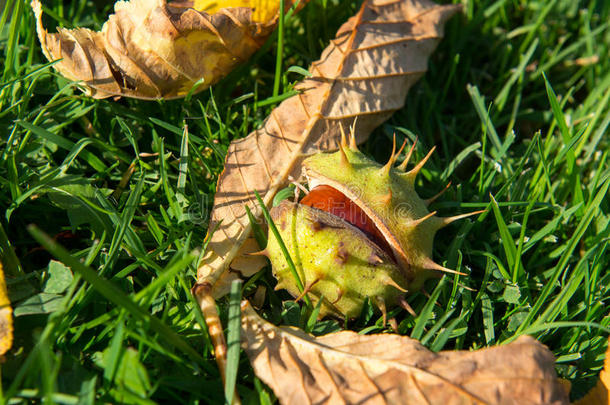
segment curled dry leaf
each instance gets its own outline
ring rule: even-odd
[[[442,35],[445,21],[459,9],[457,5],[439,6],[428,0],[370,0],[364,2],[358,14],[346,22],[339,30],[336,37],[323,52],[319,61],[313,63],[309,69],[311,76],[296,85],[299,94],[284,101],[274,109],[262,128],[241,139],[231,143],[227,155],[224,170],[219,179],[209,228],[212,233],[208,249],[198,271],[198,283],[209,283],[215,297],[224,296],[229,290],[230,282],[241,275],[248,276],[260,269],[252,258],[249,266],[244,265],[247,259],[240,261],[240,269],[231,268],[232,262],[243,253],[242,248],[248,239],[252,229],[244,206],[249,206],[256,217],[260,219],[260,211],[253,192],[258,191],[268,207],[276,192],[287,183],[290,176],[300,178],[302,158],[320,151],[336,150],[340,139],[340,127],[348,128],[358,118],[355,133],[358,142],[364,141],[374,128],[390,117],[394,111],[403,107],[407,90],[426,72],[428,59]]]
[[[0,359],[11,348],[13,340],[13,329],[12,310],[8,296],[2,263],[0,263]]]
[[[442,405],[461,404],[568,404],[567,396],[554,372],[554,357],[547,348],[530,337],[524,336],[508,345],[473,351],[446,351],[435,353],[428,350],[417,341],[406,337],[392,334],[362,335],[347,330],[315,338],[295,328],[276,327],[260,318],[248,303],[242,305],[242,343],[257,376],[271,388],[283,404],[436,404]]]
[[[262,44],[273,30],[278,20],[279,2],[263,0],[213,1],[197,1],[194,5],[202,11],[179,4],[169,4],[164,0],[141,0],[119,1],[115,4],[114,11],[99,33],[85,28],[67,29],[59,28],[57,33],[49,34],[42,25],[42,9],[39,0],[32,0],[32,7],[36,16],[38,36],[45,56],[51,61],[63,59],[53,66],[63,75],[72,80],[84,82],[86,93],[96,98],[103,98],[111,96],[125,96],[144,99],[174,98],[186,96],[199,80],[203,78],[203,83],[197,86],[195,91],[204,90],[229,73],[236,65],[249,58]],[[236,6],[244,5],[248,7],[232,7],[233,2]],[[290,6],[293,2],[286,0],[286,5]]]

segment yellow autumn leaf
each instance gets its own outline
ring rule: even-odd
[[[216,13],[224,8],[235,7],[233,8],[242,7],[252,8],[254,11],[252,17],[254,21],[261,22],[272,19],[278,13],[280,2],[276,0],[199,0],[195,0],[192,7],[200,11],[204,11],[210,14]]]
[[[2,356],[11,348],[13,340],[13,329],[12,310],[8,296],[7,289],[4,277],[3,267],[0,262],[0,357]]]
[[[206,1],[169,3],[165,0],[141,0],[119,1],[114,5],[114,12],[99,32],[83,28],[67,29],[59,28],[57,33],[48,33],[42,22],[42,6],[39,0],[33,0],[31,4],[37,20],[37,31],[43,52],[49,61],[60,61],[52,66],[68,79],[82,82],[85,92],[95,98],[104,98],[112,96],[124,96],[145,99],[168,99],[184,97],[195,87],[196,92],[206,89],[228,74],[233,68],[256,52],[274,30],[278,20],[279,2],[267,0]],[[286,10],[292,5],[292,0],[285,0]]]

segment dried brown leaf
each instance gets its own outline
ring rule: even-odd
[[[428,58],[442,36],[445,21],[461,7],[455,5],[439,6],[428,0],[371,0],[364,2],[360,11],[340,28],[336,37],[324,51],[319,61],[313,63],[309,70],[312,76],[299,83],[295,88],[301,93],[284,101],[274,109],[262,128],[251,133],[248,137],[232,142],[227,153],[224,171],[219,178],[209,229],[214,231],[198,273],[199,282],[212,284],[214,297],[220,297],[229,291],[230,282],[241,275],[248,276],[257,271],[257,267],[232,271],[230,265],[241,252],[241,248],[252,231],[245,209],[246,204],[260,219],[260,210],[254,197],[254,191],[258,191],[268,207],[278,190],[286,184],[290,176],[300,178],[300,163],[305,156],[321,151],[329,151],[337,148],[340,137],[340,126],[347,128],[358,118],[355,130],[358,141],[363,142],[372,130],[388,118],[394,111],[403,107],[407,90],[426,72]]]
[[[0,358],[11,348],[13,340],[13,327],[12,310],[8,296],[2,263],[0,263]]]
[[[508,345],[473,351],[446,351],[435,353],[428,350],[417,341],[403,336],[390,334],[362,335],[347,330],[315,338],[295,328],[277,327],[260,318],[248,303],[242,303],[242,345],[249,357],[256,375],[272,388],[282,404],[437,404],[441,405],[464,404],[568,404],[567,396],[554,372],[554,357],[547,348],[530,337],[524,336]]]
[[[279,2],[266,0],[206,1],[199,0],[195,6],[208,12],[182,6],[169,4],[164,0],[142,0],[118,1],[115,5],[115,12],[98,32],[84,28],[68,29],[59,28],[57,33],[49,34],[42,25],[42,9],[39,0],[32,0],[32,7],[37,19],[37,29],[43,52],[50,61],[63,59],[53,66],[67,78],[84,83],[86,93],[96,98],[103,98],[111,96],[125,96],[144,99],[151,99],[184,97],[201,78],[205,81],[196,87],[196,91],[204,90],[229,73],[236,65],[249,58],[262,44],[273,30],[277,21]]]

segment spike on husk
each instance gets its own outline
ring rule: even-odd
[[[381,296],[377,296],[373,298],[375,302],[382,314],[383,320],[383,326],[385,326],[387,322],[387,306],[386,306],[384,298]]]
[[[435,211],[429,213],[423,217],[416,219],[409,219],[409,220],[406,225],[408,227],[413,227],[411,228],[417,227],[424,223],[425,222],[429,219],[435,217],[435,216],[437,212]]]
[[[415,311],[407,301],[404,297],[401,296],[398,301],[398,304],[404,309],[411,315],[415,318],[417,317],[417,313]]]
[[[348,147],[346,134],[343,127],[342,123],[339,123],[340,133],[341,137],[340,144],[341,148],[346,149]]]
[[[384,167],[383,165],[382,171],[385,175],[389,175],[389,174],[393,167],[397,154],[395,153],[396,151],[396,136],[394,135],[391,155],[388,161]]]
[[[407,291],[405,288],[401,287],[398,283],[388,276],[388,277],[383,280],[382,282],[387,285],[395,288],[402,292],[406,293]]]
[[[441,196],[449,189],[452,183],[449,181],[443,190],[442,190],[438,193],[432,197],[425,200],[426,205],[428,206],[438,199]]]
[[[403,172],[406,171],[406,168],[408,164],[416,146],[418,139],[417,137],[409,150],[403,161],[397,168],[398,170]]]
[[[306,285],[304,289],[299,296],[296,297],[294,301],[297,302],[301,300],[306,294],[310,292],[314,285],[317,283],[321,280],[321,278],[317,278],[312,282]]]
[[[350,130],[349,143],[349,145],[352,150],[357,151],[358,151],[358,149],[354,131],[353,132],[353,128],[351,132]]]
[[[412,169],[408,172],[406,174],[407,177],[413,181],[417,175],[430,158],[434,152],[436,148],[436,146],[434,146],[422,160]]]
[[[487,210],[480,210],[472,212],[463,214],[449,217],[443,217],[439,219],[441,219],[441,223],[443,227],[457,220],[463,219],[472,216],[480,214],[486,211]]]

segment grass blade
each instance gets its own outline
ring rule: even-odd
[[[282,239],[280,234],[271,217],[262,199],[257,191],[255,191],[255,195],[259,203],[260,207],[267,222],[269,227],[277,241],[294,278],[298,288],[300,292],[304,292],[304,286],[302,281],[296,269],[296,267]],[[306,293],[303,299],[309,308],[311,306],[311,302]]]
[[[280,86],[282,75],[283,60],[284,42],[284,36],[285,32],[284,28],[285,20],[285,6],[284,1],[280,1],[279,14],[278,28],[277,29],[278,37],[276,53],[276,62],[274,80],[273,92],[273,96],[276,97],[279,95]]]
[[[33,237],[37,241],[54,256],[80,275],[86,281],[91,284],[94,289],[107,299],[136,318],[145,322],[164,340],[169,344],[181,351],[194,361],[203,363],[204,361],[200,354],[196,351],[168,326],[157,318],[151,315],[144,309],[133,301],[121,290],[113,284],[97,275],[97,273],[90,268],[84,265],[56,242],[34,225],[29,225],[28,230]]]
[[[237,379],[239,362],[240,348],[241,314],[241,292],[242,280],[234,280],[231,285],[228,316],[227,337],[227,359],[225,389],[225,396],[227,404],[233,404]]]

